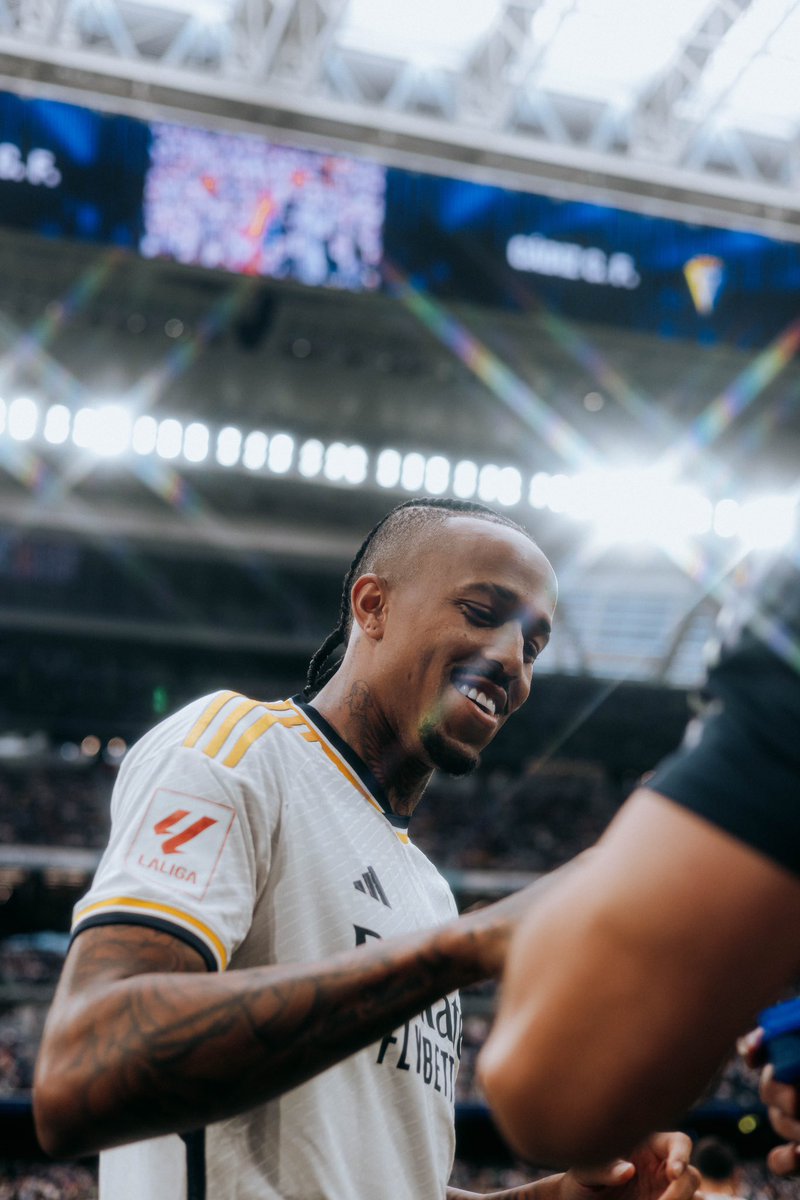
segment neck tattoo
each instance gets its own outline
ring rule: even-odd
[[[368,685],[364,680],[356,680],[346,698],[346,705],[352,722],[356,743],[354,747],[386,791],[392,810],[400,816],[410,816],[418,803],[432,770],[427,765],[409,758],[379,714]]]

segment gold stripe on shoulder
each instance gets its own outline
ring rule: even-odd
[[[316,740],[325,754],[333,765],[377,812],[384,816],[383,810],[336,751],[320,736],[315,732],[314,740]],[[307,740],[311,740],[307,735]]]
[[[267,712],[263,717],[253,723],[237,742],[223,761],[223,765],[227,767],[234,767],[238,764],[253,744],[265,733],[276,724],[280,724],[286,728],[290,728],[306,724],[305,718],[299,715],[278,716],[271,712]]]
[[[184,747],[193,747],[216,716],[229,701],[240,694],[233,691],[226,691],[212,701],[207,707],[190,731],[183,743]]]
[[[254,700],[245,700],[244,702],[236,706],[222,723],[203,751],[209,758],[214,758],[226,741],[238,723],[255,708],[260,707],[259,702]]]

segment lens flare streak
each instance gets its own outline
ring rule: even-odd
[[[565,461],[578,468],[596,464],[596,456],[592,446],[566,421],[556,413],[482,341],[440,303],[417,287],[394,266],[384,263],[384,274],[391,291],[420,322],[499,399]]]

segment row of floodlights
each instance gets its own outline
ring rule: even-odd
[[[371,481],[383,488],[433,495],[449,493],[463,500],[472,498],[513,508],[525,499],[532,508],[554,512],[591,524],[601,541],[669,545],[677,540],[713,533],[722,538],[735,538],[752,547],[780,547],[790,540],[796,529],[796,501],[784,495],[766,496],[740,503],[728,498],[713,504],[697,487],[672,481],[657,468],[601,469],[570,475],[539,472],[530,477],[525,496],[523,475],[516,467],[485,464],[387,448],[375,455]],[[364,446],[337,441],[327,444],[315,438],[300,440],[284,432],[269,435],[259,430],[245,432],[231,424],[213,432],[204,422],[132,414],[122,406],[112,404],[73,411],[59,403],[44,409],[31,398],[19,397],[7,404],[0,398],[0,434],[22,443],[39,438],[53,447],[68,443],[105,459],[154,456],[195,466],[213,460],[222,468],[243,468],[355,486],[368,482],[372,459]]]
[[[52,447],[70,443],[107,460],[131,454],[196,465],[212,460],[223,468],[244,467],[254,472],[267,471],[278,476],[293,472],[307,479],[322,477],[331,482],[356,486],[367,481],[370,471],[370,455],[364,447],[336,441],[327,445],[314,437],[300,442],[287,433],[267,434],[259,430],[246,433],[231,424],[214,432],[201,421],[182,422],[174,418],[158,419],[148,414],[133,417],[123,406],[84,407],[74,413],[66,406],[58,403],[42,411],[36,401],[21,396],[7,405],[0,398],[0,432],[19,442],[28,442],[40,437]],[[453,464],[442,455],[426,456],[416,452],[404,453],[389,448],[377,454],[373,479],[380,487],[440,495],[451,489],[460,498],[479,496],[482,500],[512,506],[522,502],[522,474],[515,467],[481,466],[466,460]]]

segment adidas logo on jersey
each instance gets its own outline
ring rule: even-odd
[[[388,907],[392,907],[373,867],[369,866],[362,876],[354,881],[353,885],[355,889],[381,902]]]

